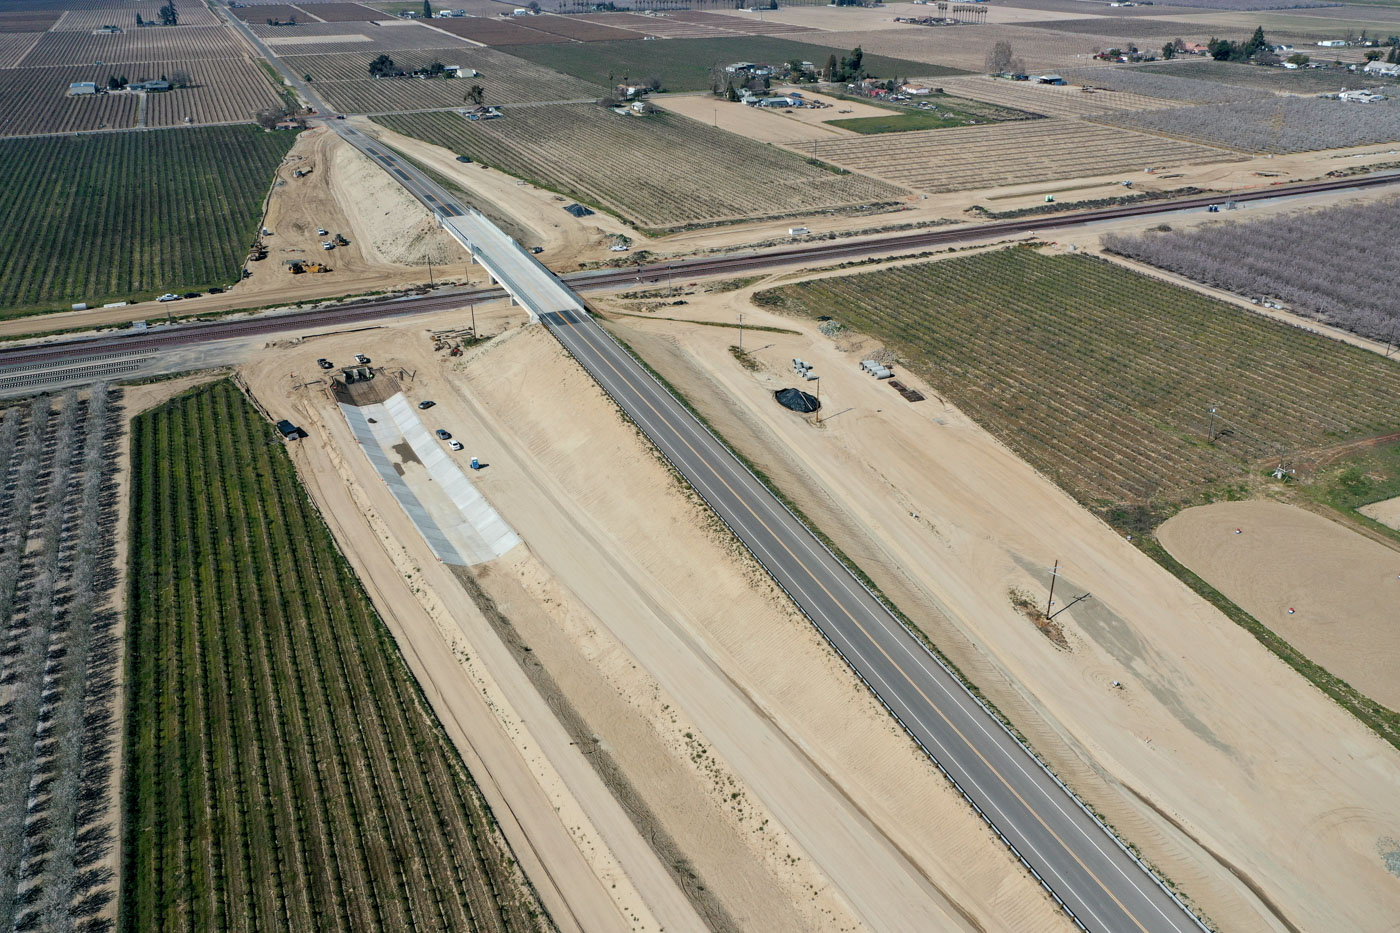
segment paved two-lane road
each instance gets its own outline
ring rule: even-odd
[[[687,410],[584,312],[544,314],[543,322],[698,491],[882,701],[1076,919],[1095,933],[1185,933],[1199,928],[1194,918],[984,709],[946,668]]]

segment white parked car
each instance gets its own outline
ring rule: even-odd
[[[617,252],[624,252],[629,251],[629,247],[626,245],[618,244],[610,247],[610,251]]]
[[[317,235],[325,236],[328,235],[328,231],[326,229],[318,227],[317,230]]]
[[[158,297],[156,301],[163,302],[167,302],[181,299],[179,295],[172,293],[167,293]]]
[[[462,443],[454,439],[449,441],[449,447],[454,451],[460,451],[464,449]]]
[[[323,241],[321,244],[321,248],[328,251],[334,249],[335,245],[333,242],[327,241]]]

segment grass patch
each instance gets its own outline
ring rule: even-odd
[[[908,107],[888,107],[890,114],[885,116],[829,120],[823,121],[829,125],[863,134],[871,134],[914,131],[1037,119],[1035,114],[984,102],[967,100],[937,93],[926,99],[934,108],[925,110]],[[870,101],[860,100],[868,105]],[[853,100],[858,98],[842,97]]]
[[[127,705],[120,929],[125,931],[265,929],[476,929],[524,933],[545,927],[541,909],[522,881],[493,817],[376,612],[305,491],[277,434],[230,381],[222,380],[192,390],[133,420],[131,577],[127,633]]]

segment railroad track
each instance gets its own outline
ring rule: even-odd
[[[815,243],[777,249],[571,273],[560,278],[575,291],[593,291],[631,284],[647,284],[670,278],[706,277],[798,265],[818,265],[858,258],[904,253],[1044,231],[1071,229],[1094,223],[1198,209],[1227,200],[1250,202],[1327,192],[1370,188],[1400,183],[1400,173],[1393,172],[1371,176],[1276,186],[1225,196],[1208,196],[1130,204],[1106,209],[943,228],[847,241]],[[485,289],[335,305],[305,311],[232,320],[200,322],[155,328],[144,333],[78,337],[45,343],[0,348],[0,369],[22,363],[38,364],[149,353],[221,340],[270,335],[320,326],[337,326],[456,309],[473,302],[508,297],[502,288]]]

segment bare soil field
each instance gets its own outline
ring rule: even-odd
[[[545,15],[529,17],[528,28],[579,41],[602,41],[637,38],[636,32],[582,19],[575,16]]]
[[[1016,56],[1022,59],[1027,68],[1037,71],[1047,71],[1066,68],[1073,65],[1094,66],[1093,54],[1097,50],[1122,44],[1123,40],[1110,37],[1068,34],[1020,26],[981,26],[945,29],[906,25],[899,28],[844,32],[812,33],[806,41],[838,49],[849,49],[859,46],[866,52],[963,69],[976,73],[984,71],[987,54],[998,41],[1009,41]]]
[[[1181,105],[1178,101],[1148,96],[1142,94],[1103,89],[1099,87],[1087,92],[1080,86],[1057,86],[1006,80],[984,75],[940,78],[937,84],[950,93],[1054,117],[1068,117],[1122,110],[1151,110]],[[1085,80],[1095,84],[1096,72]]]
[[[386,21],[377,26],[360,23],[316,23],[280,28],[249,24],[252,31],[275,50],[287,49],[287,54],[321,54],[347,51],[347,45],[363,43],[366,50],[373,49],[375,53],[405,49],[432,49],[468,45],[445,32],[414,22]]]
[[[420,114],[377,118],[391,129],[441,145],[565,195],[599,205],[642,227],[663,228],[736,221],[762,216],[793,215],[893,201],[904,195],[898,188],[860,175],[838,175],[795,158],[778,158],[779,151],[681,116],[662,112],[642,117],[622,116],[590,104],[515,108],[503,119],[473,123],[454,113]],[[619,159],[630,167],[627,173],[617,171]],[[736,178],[732,167],[745,166]]]
[[[803,335],[746,332],[752,368],[735,361],[733,329],[622,317],[610,323],[788,493],[1028,736],[1053,767],[1222,929],[1257,931],[1318,928],[1385,929],[1400,902],[1400,891],[1385,864],[1383,841],[1400,833],[1400,817],[1390,802],[1400,766],[1394,750],[1278,662],[1254,640],[1020,461],[942,397],[939,388],[900,370],[896,377],[928,398],[912,405],[856,365],[880,345],[851,331],[832,341],[808,323],[756,309],[743,290],[710,296],[687,294],[690,306],[661,312],[729,325],[741,311],[747,323],[799,329]],[[1060,600],[1089,590],[1094,597],[1063,614],[1069,650],[1057,648],[1009,606],[1008,590],[1019,587],[1045,598],[1050,563],[1061,560]],[[820,427],[773,404],[772,390],[791,383],[789,359],[810,360],[822,378],[822,400],[830,414]]]
[[[293,21],[300,24],[319,22],[319,18],[299,7],[283,3],[270,3],[236,9],[232,11],[239,19],[251,24],[265,24],[269,19],[285,23]],[[292,28],[290,27],[274,27],[278,28]]]
[[[1099,16],[1058,20],[1046,24],[1046,28],[1057,32],[1096,35],[1119,35],[1145,48],[1151,45],[1150,40],[1157,40],[1181,38],[1187,41],[1202,41],[1214,34],[1207,23],[1161,17],[1143,17],[1111,19]]]
[[[682,10],[669,14],[675,20],[703,26],[739,35],[793,35],[815,31],[811,27],[789,24],[770,20],[765,16],[754,16],[737,13],[732,15],[725,13],[715,13],[692,10]]]
[[[575,18],[628,30],[641,36],[651,36],[663,38],[713,38],[728,35],[728,31],[714,26],[680,20],[671,15],[644,15],[628,13],[605,13],[601,14],[586,14]]]
[[[465,17],[439,20],[434,20],[434,27],[441,30],[477,43],[492,46],[507,46],[570,42],[564,36],[531,28],[512,21],[482,17]]]
[[[1046,119],[1032,122],[902,133],[893,138],[876,136],[805,143],[794,146],[795,151],[923,191],[940,192],[1138,171],[1147,166],[1162,167],[1227,160],[1239,157],[1232,152],[1063,119]]]
[[[864,104],[829,98],[803,91],[811,99],[819,99],[832,105],[831,109],[816,110],[804,109],[787,113],[765,108],[749,107],[737,102],[717,100],[709,96],[667,96],[659,102],[667,110],[759,142],[794,145],[806,141],[846,138],[857,135],[852,131],[828,125],[822,121],[835,118],[839,111],[850,111],[847,117],[889,117],[891,111]]]
[[[1396,530],[1400,530],[1400,496],[1360,507],[1358,511],[1370,518]]]
[[[493,105],[552,101],[596,99],[605,93],[603,88],[490,48],[464,45],[460,47],[396,52],[391,56],[398,67],[410,69],[438,61],[478,70],[478,77],[422,79],[406,78],[371,79],[367,66],[379,53],[375,51],[338,55],[288,55],[283,60],[299,74],[311,74],[316,91],[332,105],[348,113],[384,113],[402,110],[464,107],[467,92],[473,84],[483,87],[485,103]]]
[[[21,61],[23,67],[88,64],[99,62],[135,62],[195,58],[238,58],[246,54],[227,27],[178,26],[146,29],[111,35],[82,32],[48,32]]]
[[[318,2],[305,4],[299,7],[324,22],[365,22],[382,20],[391,18],[382,12],[360,4],[344,2]]]
[[[42,32],[48,30],[64,14],[60,11],[16,11],[6,8],[0,8],[0,33]]]
[[[1310,511],[1276,502],[1226,502],[1186,509],[1159,527],[1157,536],[1172,556],[1337,676],[1392,709],[1400,709],[1400,681],[1394,675],[1400,667],[1400,552]]]

